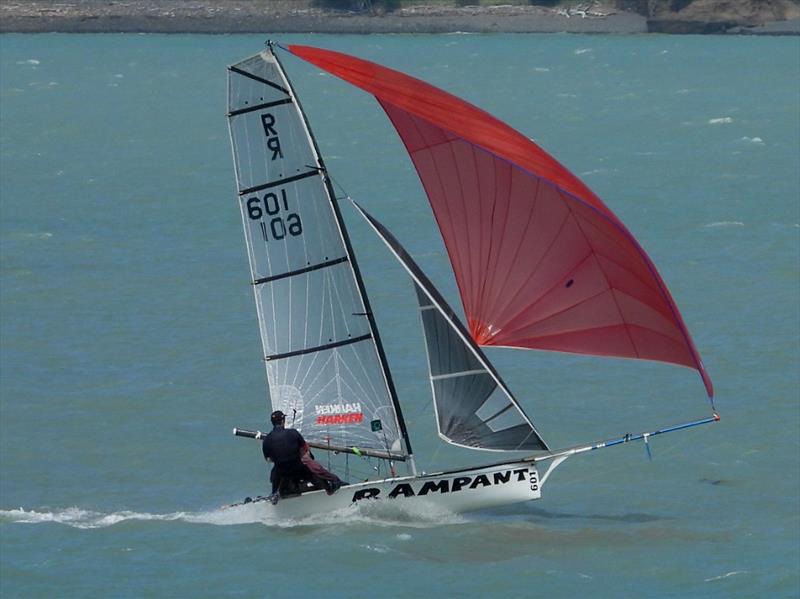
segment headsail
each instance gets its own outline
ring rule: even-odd
[[[453,266],[470,333],[478,344],[657,360],[697,368],[711,397],[713,386],[675,303],[651,260],[625,226],[592,191],[532,141],[482,110],[450,94],[410,76],[352,56],[305,46],[291,45],[290,52],[374,95],[387,113],[406,146],[429,198]]]
[[[403,446],[404,428],[377,332],[338,210],[334,202],[323,164],[289,82],[270,49],[237,64],[229,69],[229,122],[241,209],[272,405],[288,414],[288,424],[300,430],[309,441],[382,450],[404,457],[411,449]]]
[[[548,449],[531,422],[491,364],[474,342],[455,314],[435,287],[391,232],[355,202],[357,208],[408,272],[415,285],[425,337],[430,377],[439,435],[450,443],[476,449],[499,450],[544,450]]]

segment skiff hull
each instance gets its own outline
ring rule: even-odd
[[[274,505],[264,498],[236,506],[258,510],[271,519],[299,519],[346,508],[354,503],[370,501],[388,501],[411,502],[416,506],[428,504],[440,510],[458,513],[512,504],[538,499],[541,495],[541,484],[539,474],[530,462],[510,462],[501,464],[460,470],[363,482],[344,486],[331,496],[322,491],[311,491],[298,496],[283,498]]]

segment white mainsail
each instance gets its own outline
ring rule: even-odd
[[[229,68],[228,115],[240,204],[266,366],[272,409],[285,411],[289,425],[301,431],[308,441],[326,445],[380,450],[402,458],[411,452],[376,328],[325,169],[292,88],[270,48]]]

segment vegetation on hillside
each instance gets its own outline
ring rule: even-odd
[[[525,5],[541,5],[550,6],[561,3],[557,0],[312,0],[313,5],[322,8],[338,10],[355,11],[359,12],[364,11],[390,12],[401,8],[420,5],[462,6]]]
[[[610,5],[619,10],[634,12],[650,18],[669,18],[681,20],[714,21],[720,20],[750,24],[775,20],[796,19],[800,17],[800,0],[307,0],[311,6],[324,9],[379,14],[386,14],[400,9],[418,6],[435,7],[461,7],[478,6],[487,7],[503,5],[526,6],[534,5],[551,7],[556,6],[574,6],[585,9],[587,5],[599,4]]]

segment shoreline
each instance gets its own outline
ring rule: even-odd
[[[449,33],[554,33],[633,34],[652,33],[699,34],[800,35],[800,19],[769,22],[759,26],[749,26],[733,21],[719,20],[704,21],[664,18],[649,19],[641,15],[597,3],[589,11],[528,5],[447,7],[443,6],[415,6],[381,14],[327,10],[279,1],[266,5],[244,0],[233,0],[222,4],[209,0],[139,0],[124,2],[101,2],[88,0],[82,2],[4,1],[0,6],[0,33],[196,33],[217,34],[240,33],[325,33],[348,34],[397,33],[426,34]]]

